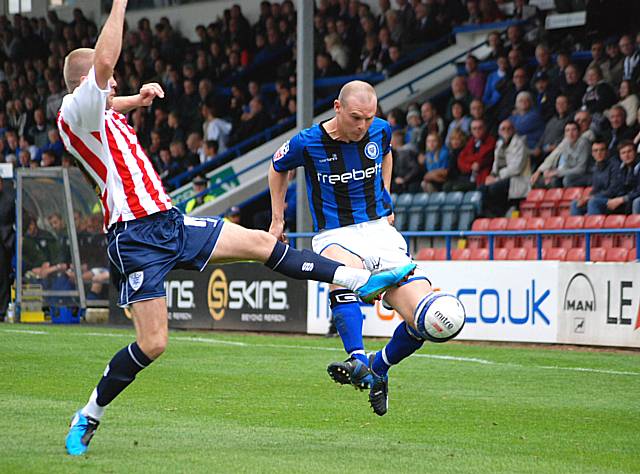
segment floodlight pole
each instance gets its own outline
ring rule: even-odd
[[[314,110],[313,104],[314,100],[314,49],[313,40],[314,25],[313,27],[314,2],[306,0],[297,0],[297,43],[296,51],[297,77],[296,81],[297,93],[297,117],[296,126],[298,131],[312,125]],[[309,207],[306,195],[306,186],[304,174],[299,168],[296,178],[297,192],[296,200],[297,204],[296,213],[296,232],[308,232],[312,230]],[[296,246],[300,247],[307,246],[300,243]]]

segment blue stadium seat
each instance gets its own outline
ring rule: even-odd
[[[462,201],[462,206],[473,206],[475,210],[476,214],[480,214],[482,206],[482,193],[479,191],[470,191],[466,192]]]
[[[431,194],[429,201],[424,212],[424,226],[425,230],[430,231],[439,230],[440,226],[442,206],[445,204],[447,192],[437,192]]]
[[[416,193],[412,202],[411,206],[412,208],[419,207],[423,208],[423,210],[429,204],[430,200],[430,193],[426,193],[422,192],[424,193]]]
[[[458,215],[459,209],[464,197],[464,192],[449,192],[446,197],[445,202],[442,206],[441,215],[441,230],[446,231],[450,231],[455,229],[458,222]]]
[[[396,208],[394,212],[394,225],[398,231],[402,231],[406,230],[407,224],[408,214],[408,210],[405,208]]]
[[[392,205],[395,208],[398,196],[398,194],[396,193],[392,193],[390,194]]]
[[[427,193],[418,193],[414,195],[411,207],[408,210],[408,215],[407,220],[408,222],[406,230],[411,231],[419,231],[423,229],[424,219],[424,212],[430,200],[430,195]]]
[[[410,193],[403,193],[398,196],[396,204],[396,209],[399,210],[405,210],[409,208],[412,204],[414,198],[414,194]]]
[[[458,218],[458,222],[457,229],[463,231],[470,230],[473,222],[476,216],[480,215],[482,207],[482,193],[479,191],[469,191],[465,193],[457,214]]]

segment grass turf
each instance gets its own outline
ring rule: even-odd
[[[64,453],[64,439],[71,414],[83,404],[112,354],[133,339],[133,331],[90,327],[12,326],[3,324],[0,331],[0,473],[27,472],[154,472],[410,472],[537,473],[640,472],[640,353],[594,352],[463,344],[429,345],[390,372],[390,413],[377,418],[369,408],[366,394],[331,383],[325,371],[327,363],[343,357],[337,339],[239,334],[172,332],[168,352],[143,373],[110,407],[85,457],[73,458]],[[367,341],[370,349],[382,347],[384,340]]]

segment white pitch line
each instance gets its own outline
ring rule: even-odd
[[[514,363],[506,363],[477,358],[444,355],[428,354],[415,354],[411,357],[457,362],[463,362],[499,366],[533,369],[570,371],[588,373],[596,373],[610,375],[635,376],[640,376],[640,372],[611,370],[582,367],[545,366],[541,365],[526,365]],[[256,347],[280,349],[305,350],[341,352],[342,349],[317,346],[277,344],[254,344],[235,341],[230,341],[210,338],[182,336],[170,336],[170,341],[190,342],[227,345],[239,347]],[[122,334],[103,332],[76,333],[70,332],[75,336],[131,338],[129,334]],[[43,335],[48,335],[49,333],[45,331],[40,331],[23,329],[0,329],[1,332]]]

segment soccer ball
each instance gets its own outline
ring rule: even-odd
[[[417,316],[416,323],[417,330],[422,337],[430,341],[439,343],[447,341],[457,336],[463,328],[465,321],[465,311],[463,306],[459,299],[450,294],[441,292],[432,292],[422,299],[415,312]]]

